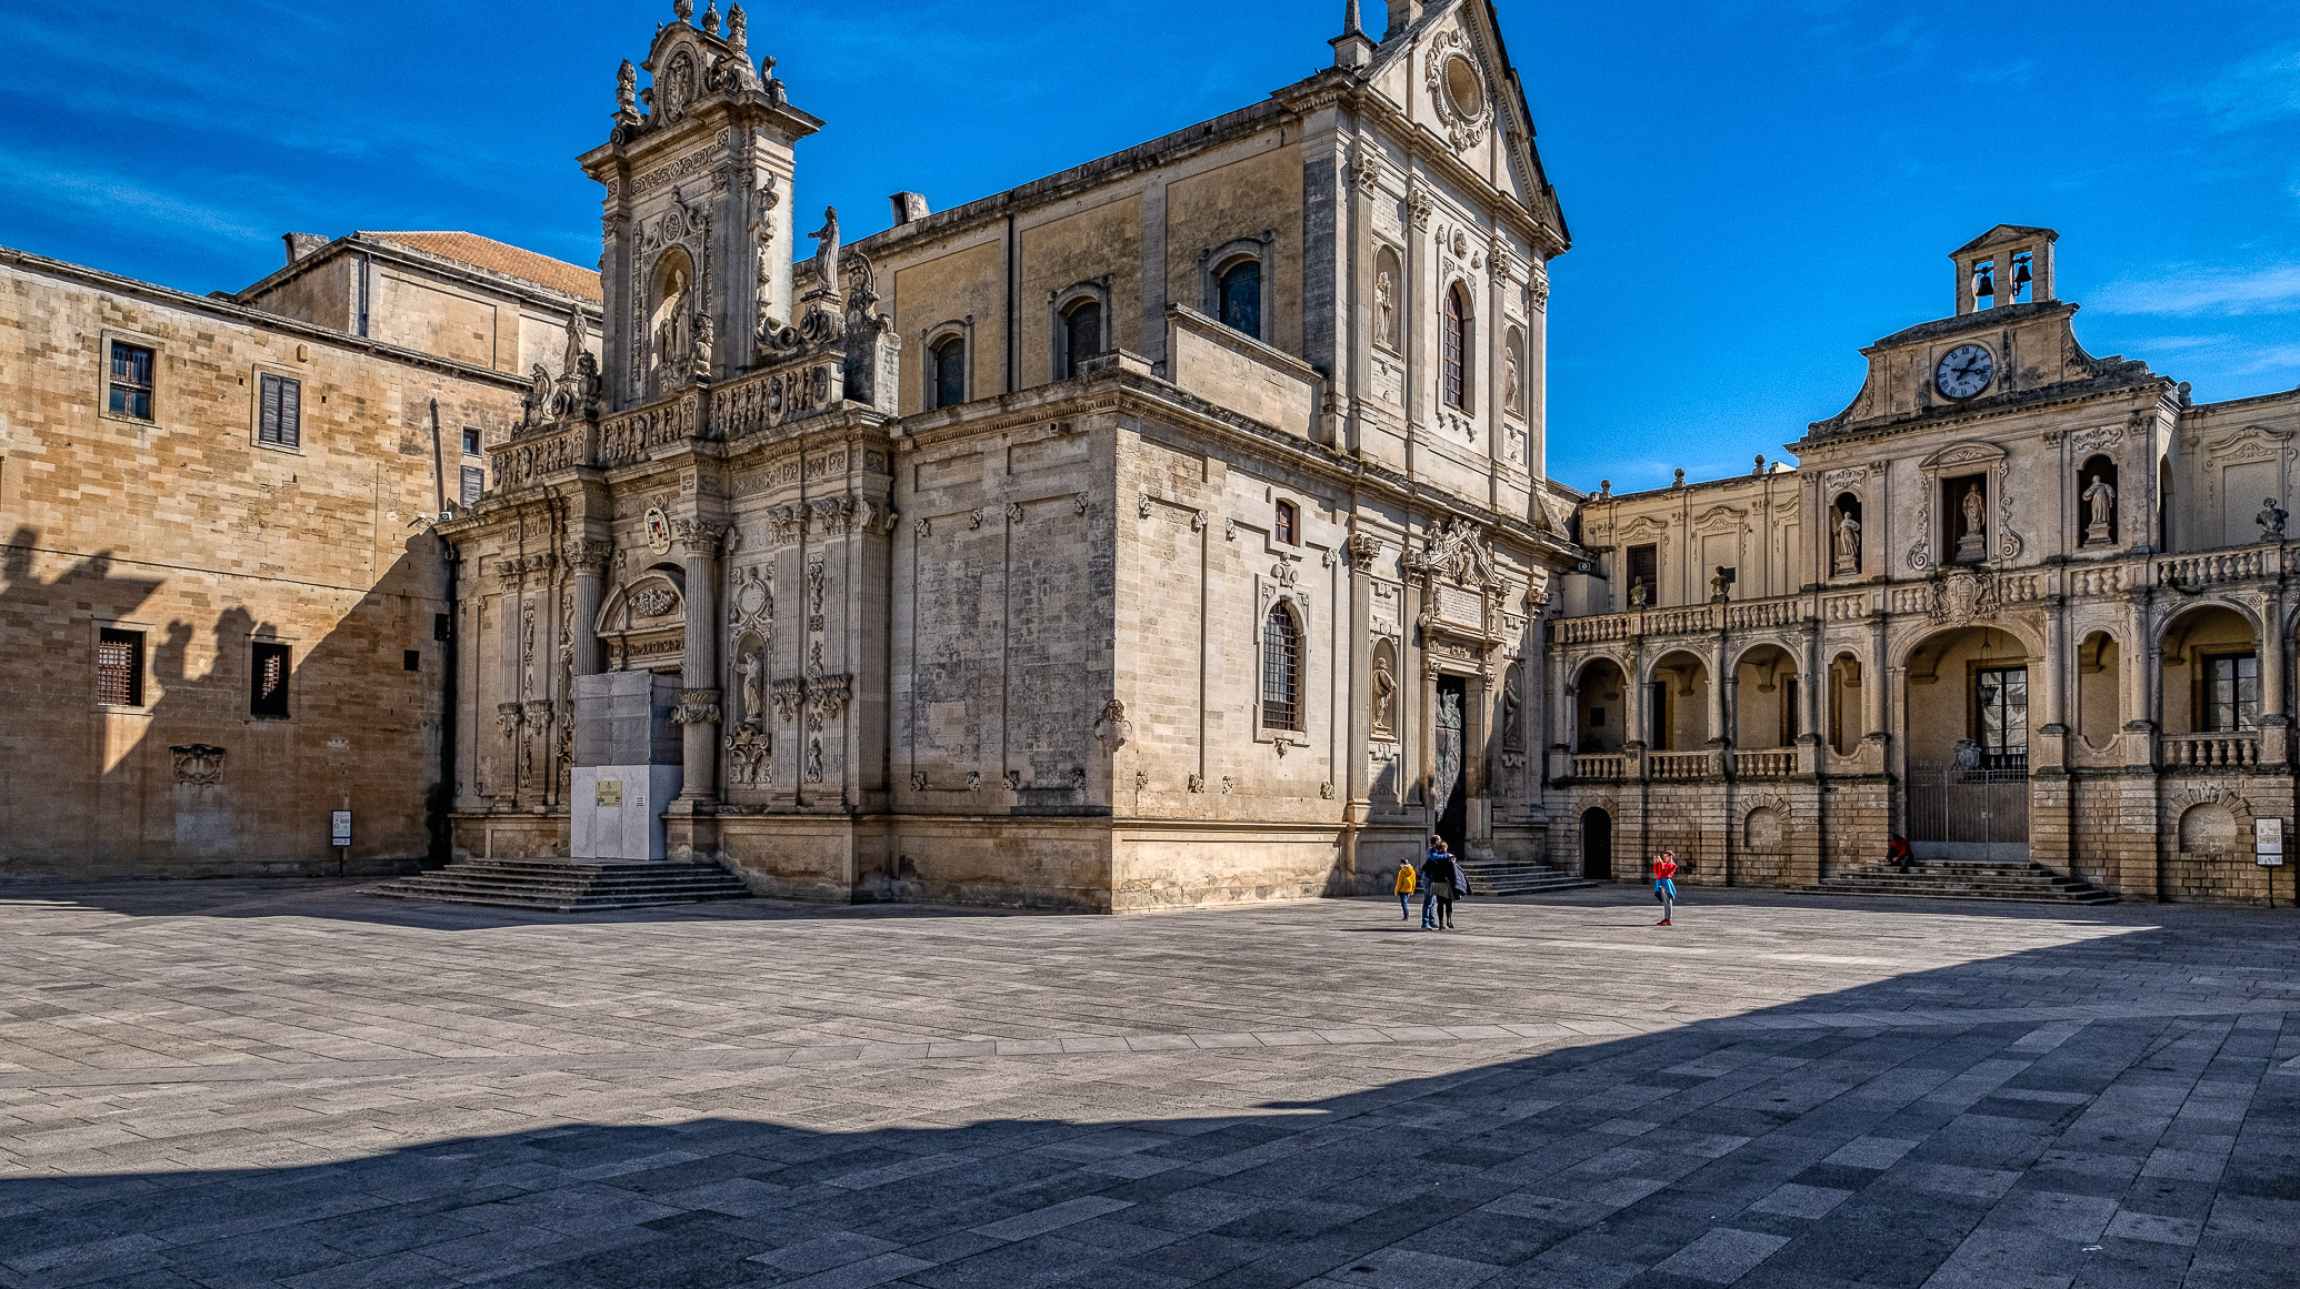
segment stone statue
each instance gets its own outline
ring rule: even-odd
[[[763,658],[756,648],[742,654],[737,669],[741,676],[740,693],[741,698],[740,723],[747,727],[755,728],[763,722],[765,677]]]
[[[637,75],[634,65],[627,59],[622,62],[618,71],[617,84],[617,102],[619,114],[635,114]]]
[[[1960,502],[1960,510],[1963,521],[1963,532],[1958,541],[1956,558],[1960,560],[1977,560],[1986,558],[1986,531],[1985,502],[1981,486],[1974,484],[1969,486]]]
[[[715,360],[715,329],[709,313],[698,313],[694,319],[691,360],[693,377],[697,380],[710,380]]]
[[[676,368],[686,355],[691,321],[686,301],[688,290],[687,278],[684,269],[674,269],[670,286],[662,303],[655,339],[656,361],[664,367]]]
[[[1834,511],[1836,528],[1833,572],[1837,575],[1858,574],[1860,567],[1860,540],[1861,524],[1853,514],[1840,508]]]
[[[1504,350],[1504,405],[1506,410],[1517,411],[1522,410],[1521,399],[1522,392],[1519,359],[1514,347]]]
[[[2116,489],[2107,482],[2105,475],[2095,475],[2083,495],[2089,522],[2084,537],[2085,544],[2106,543],[2111,539]]]
[[[1375,731],[1385,733],[1393,732],[1396,722],[1396,695],[1398,686],[1389,654],[1384,651],[1376,654],[1371,677],[1372,701],[1372,724]]]
[[[814,265],[821,292],[832,295],[838,294],[841,288],[840,261],[841,250],[839,224],[835,207],[827,207],[824,226],[809,236],[818,242]]]
[[[1514,749],[1522,747],[1521,731],[1519,723],[1522,700],[1521,688],[1522,684],[1521,674],[1514,667],[1505,677],[1501,692],[1502,706],[1501,728],[1504,747]]]
[[[727,41],[731,49],[738,55],[745,55],[747,48],[747,17],[741,4],[737,3],[731,6],[727,16]],[[744,65],[747,67],[747,56]]]
[[[1387,346],[1394,348],[1398,345],[1396,296],[1395,284],[1390,273],[1385,270],[1378,273],[1375,288],[1375,298],[1377,313],[1377,333]]]
[[[565,340],[561,373],[562,377],[571,377],[577,374],[581,357],[586,351],[586,330],[580,313],[571,310],[565,330]]]
[[[554,381],[547,367],[539,363],[533,367],[529,390],[522,400],[525,413],[524,423],[532,425],[546,420],[550,416],[554,387]]]
[[[2256,517],[2256,521],[2261,527],[2264,540],[2284,540],[2288,512],[2277,504],[2276,498],[2264,498],[2264,508]]]

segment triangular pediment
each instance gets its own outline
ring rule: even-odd
[[[2047,241],[2057,240],[2057,232],[2049,228],[2000,224],[1951,253],[1954,257],[1981,252],[2001,244],[2032,241],[2041,238]]]
[[[1431,5],[1413,24],[1380,42],[1365,77],[1414,122],[1450,145],[1457,155],[1567,240],[1563,215],[1539,159],[1531,113],[1515,69],[1510,61],[1491,0],[1452,0]]]

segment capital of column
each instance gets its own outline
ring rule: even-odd
[[[673,521],[674,537],[689,557],[716,556],[728,527],[724,522],[692,518]]]
[[[714,725],[721,723],[720,691],[716,689],[687,689],[681,691],[678,707],[672,721],[679,726]]]
[[[563,556],[566,562],[579,573],[599,573],[604,571],[611,557],[612,549],[608,543],[584,538],[569,538],[564,542]]]

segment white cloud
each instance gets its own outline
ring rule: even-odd
[[[272,236],[245,212],[191,200],[100,169],[57,166],[38,158],[0,150],[0,193],[11,193],[25,201],[71,207],[101,226],[129,230],[139,237],[150,237],[161,229],[181,239],[218,238],[270,241]]]
[[[2300,311],[2300,264],[2280,264],[2239,271],[2179,268],[2148,278],[2130,278],[2109,284],[2092,294],[2089,303],[2100,312],[2129,315],[2224,316]]]
[[[2239,63],[2199,89],[2196,96],[2215,126],[2224,129],[2240,129],[2289,115],[2300,115],[2300,43],[2262,52]]]

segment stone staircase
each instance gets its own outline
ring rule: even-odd
[[[2086,881],[2028,861],[1917,860],[1906,874],[1891,865],[1874,865],[1831,876],[1820,883],[1801,888],[1807,892],[1838,895],[1889,896],[2091,905],[2115,903],[2119,897]]]
[[[640,908],[751,897],[748,889],[737,876],[715,865],[542,859],[520,860],[467,860],[450,864],[445,868],[364,888],[368,894],[405,899],[570,913]]]
[[[1544,864],[1493,859],[1457,858],[1457,862],[1467,877],[1471,895],[1479,897],[1498,897],[1577,889],[1600,885],[1559,871]]]

